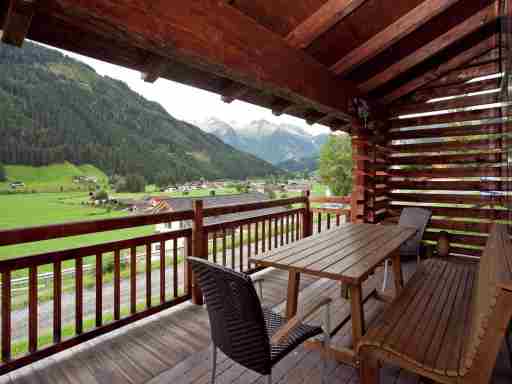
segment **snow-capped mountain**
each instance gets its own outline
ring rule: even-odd
[[[321,145],[327,140],[328,134],[313,135],[300,127],[289,124],[275,124],[265,120],[256,120],[244,125],[234,122],[227,123],[217,118],[209,118],[200,122],[195,122],[195,124],[205,131],[216,136],[226,143],[240,150],[246,151],[272,163],[277,164],[289,160],[295,160],[318,155]]]

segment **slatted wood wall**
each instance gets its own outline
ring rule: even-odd
[[[508,177],[507,139],[512,117],[507,116],[507,109],[500,92],[501,77],[482,79],[477,78],[501,73],[500,52],[496,48],[436,80],[396,103],[391,108],[390,129],[388,135],[388,148],[392,151],[387,169],[391,213],[396,216],[404,206],[421,206],[432,210],[433,218],[424,239],[435,243],[441,230],[450,233],[451,253],[468,256],[480,256],[492,221],[508,222],[509,216],[506,207],[510,185]]]

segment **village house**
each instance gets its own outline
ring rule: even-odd
[[[242,193],[242,194],[199,197],[178,197],[174,198],[158,197],[151,198],[150,203],[152,207],[151,212],[155,214],[167,212],[175,212],[191,210],[193,206],[193,201],[198,200],[202,200],[205,208],[262,202],[270,200],[266,194],[258,192]],[[206,217],[204,221],[205,226],[224,222],[235,221],[286,211],[286,207],[277,207],[275,208],[270,208],[211,217]],[[163,233],[188,228],[192,225],[191,221],[186,220],[184,221],[175,221],[171,223],[161,223],[155,225],[155,233]],[[152,246],[152,252],[160,252],[160,244],[155,242]],[[166,241],[166,251],[173,250],[173,241]],[[178,248],[184,247],[184,238],[178,239]]]

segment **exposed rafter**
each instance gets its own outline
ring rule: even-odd
[[[307,47],[318,37],[351,13],[367,0],[329,0],[312,15],[305,20],[287,35],[285,40],[291,47],[303,49]],[[234,84],[228,86],[222,93],[221,99],[225,102],[230,103],[236,99],[246,94],[250,90],[242,84]]]
[[[352,69],[361,64],[371,59],[392,45],[397,41],[415,30],[428,21],[448,8],[459,0],[425,0],[415,8],[390,25],[357,48],[342,58],[331,67],[331,70],[338,75],[342,75],[347,73]]]
[[[301,48],[303,49],[308,47],[313,41],[355,10],[367,0],[329,0],[312,15],[305,20],[287,35],[286,40],[291,46]]]
[[[21,47],[27,35],[33,17],[36,0],[7,0],[9,3],[9,8],[2,27],[1,36],[1,41],[5,43]]]
[[[388,104],[409,93],[439,78],[450,71],[455,69],[463,65],[493,49],[496,45],[496,36],[492,36],[463,52],[455,57],[418,77],[415,78],[383,97],[381,100],[384,104]]]
[[[491,4],[440,36],[394,64],[359,86],[362,93],[368,93],[396,77],[439,52],[455,42],[463,38],[469,34],[475,31],[483,25],[494,20],[498,17],[496,10],[496,2]]]
[[[280,36],[265,28],[230,5],[214,0],[188,1],[174,2],[172,8],[165,2],[150,2],[142,0],[51,0],[63,18],[68,16],[82,21],[81,27],[97,33],[105,33],[161,56],[170,58],[246,85],[250,87],[268,92],[302,106],[322,112],[335,114],[341,118],[347,118],[350,100],[359,94],[354,84],[338,79],[324,66],[305,53],[290,46]]]
[[[169,64],[165,58],[152,56],[151,54],[151,58],[147,61],[146,68],[146,72],[141,73],[141,78],[146,82],[153,83],[159,78],[163,76]]]

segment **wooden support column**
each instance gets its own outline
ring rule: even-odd
[[[10,0],[9,7],[3,26],[1,26],[2,31],[0,32],[1,40],[2,42],[16,46],[21,47],[27,35],[34,14],[35,0]]]
[[[367,221],[367,201],[370,197],[369,188],[369,179],[368,174],[370,158],[370,154],[368,150],[368,137],[356,134],[352,136],[353,175],[352,173],[353,183],[351,198],[351,223],[363,223]]]
[[[313,233],[313,216],[310,205],[310,192],[309,190],[303,193],[306,199],[304,206],[305,210],[303,218],[303,238],[310,237]]]
[[[192,249],[193,247],[192,256],[199,258],[207,258],[207,248],[205,248],[204,233],[203,200],[197,200],[193,202],[194,218],[192,225]],[[191,294],[193,303],[197,305],[203,305],[203,297],[202,292],[197,283],[195,275],[192,273],[192,289]]]

